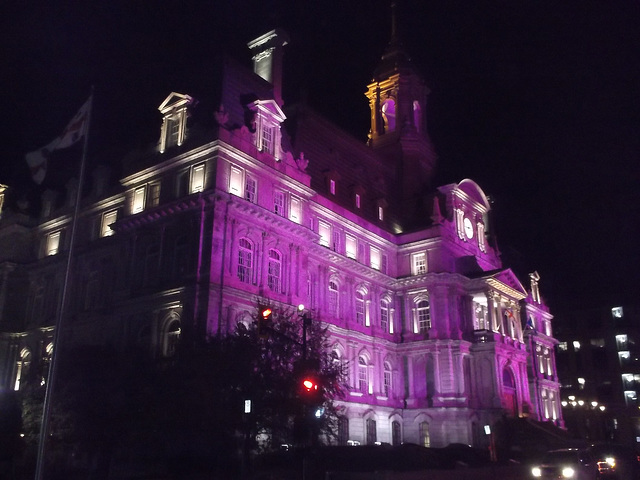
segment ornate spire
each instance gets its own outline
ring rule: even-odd
[[[410,66],[411,60],[404,50],[398,36],[397,27],[397,6],[395,0],[391,4],[391,38],[382,56],[382,61],[374,73],[374,78],[378,78],[389,74],[401,68]]]

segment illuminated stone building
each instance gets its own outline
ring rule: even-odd
[[[535,272],[525,287],[511,270],[502,264],[490,227],[491,203],[473,179],[436,187],[432,183],[436,156],[426,129],[427,86],[393,38],[365,91],[371,110],[371,127],[368,142],[355,139],[305,105],[283,110],[281,80],[282,49],[289,39],[277,30],[250,42],[254,71],[227,59],[211,82],[216,107],[211,124],[198,123],[197,102],[186,92],[171,92],[158,108],[162,123],[157,146],[128,155],[118,188],[111,189],[95,175],[91,192],[83,198],[79,216],[72,299],[67,314],[65,340],[87,344],[134,345],[156,357],[169,357],[182,337],[227,334],[239,322],[251,322],[258,298],[286,306],[305,305],[315,321],[327,323],[336,358],[347,363],[349,392],[337,402],[343,407],[339,442],[411,442],[434,447],[455,443],[487,445],[484,427],[507,417],[526,417],[562,425],[550,314],[541,297]],[[36,220],[14,213],[3,216],[0,232],[1,385],[17,389],[26,369],[51,357],[53,325],[64,277],[64,252],[68,250],[73,201],[60,206],[45,196],[41,217]]]

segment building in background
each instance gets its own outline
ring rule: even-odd
[[[123,161],[124,173],[117,186],[109,185],[104,169],[93,172],[91,191],[82,197],[71,286],[73,292],[64,322],[64,341],[119,349],[135,347],[155,358],[172,357],[180,340],[229,333],[240,322],[251,323],[259,298],[283,306],[306,305],[314,320],[328,325],[335,358],[348,364],[348,393],[338,401],[342,409],[339,443],[409,442],[432,447],[458,443],[487,446],[486,428],[507,419],[524,417],[563,426],[555,361],[552,317],[540,294],[536,272],[523,284],[501,260],[491,227],[491,201],[472,179],[435,187],[432,182],[436,156],[427,131],[427,87],[394,36],[365,92],[371,110],[369,142],[356,140],[304,104],[283,110],[281,64],[286,35],[277,29],[249,43],[253,58],[253,72],[230,59],[222,62],[210,81],[215,112],[199,112],[199,103],[186,92],[171,92],[158,108],[162,123],[154,147],[130,153]],[[0,230],[0,386],[18,390],[29,369],[44,371],[53,351],[53,332],[64,276],[76,187],[71,181],[66,200],[46,193],[39,219],[4,209]]]
[[[567,427],[574,435],[594,441],[606,441],[636,445],[640,439],[640,417],[638,396],[640,392],[640,311],[634,305],[617,305],[612,307],[573,312],[562,315],[557,322],[558,352],[558,371],[562,386],[562,404]]]

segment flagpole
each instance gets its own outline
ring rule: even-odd
[[[35,476],[35,480],[42,480],[44,473],[47,441],[49,436],[51,411],[60,353],[62,335],[63,319],[66,312],[66,307],[75,242],[75,237],[83,188],[90,125],[93,106],[94,89],[92,85],[89,101],[86,126],[84,132],[82,156],[80,166],[78,184],[73,214],[63,287],[61,301],[58,307],[53,339],[53,350],[46,383],[45,395],[39,441]]]

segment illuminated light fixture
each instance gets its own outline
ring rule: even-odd
[[[568,402],[566,401],[562,401],[561,404],[564,408],[565,407],[568,405]]]
[[[575,397],[574,395],[570,395],[569,397],[568,395],[568,400],[573,401],[575,401]]]
[[[594,408],[598,406],[598,402],[596,401],[592,401],[591,404],[592,407]]]
[[[565,478],[572,478],[574,477],[576,472],[575,471],[573,468],[569,467],[564,467],[562,470],[562,476]]]
[[[606,408],[604,405],[600,405],[599,408],[601,411],[605,411],[605,407]]]
[[[585,402],[582,400],[578,400],[578,402],[577,402],[579,406],[583,406]]]

